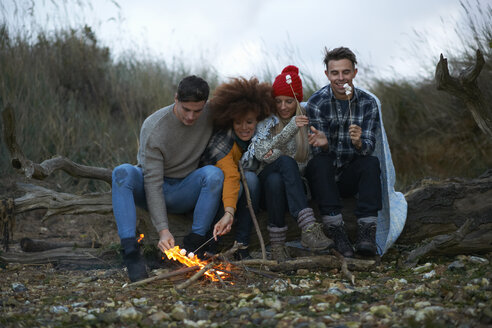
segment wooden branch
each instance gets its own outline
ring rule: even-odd
[[[262,256],[263,260],[266,260],[266,254],[265,245],[261,232],[252,204],[249,190],[244,172],[243,168],[240,162],[238,164],[246,196],[248,208],[253,222],[255,227],[256,232],[259,240],[262,253]]]
[[[224,281],[220,275],[219,275],[217,271],[214,271],[214,274],[222,286],[222,287],[226,288],[224,287],[227,287]]]
[[[215,264],[214,262],[211,262],[206,265],[199,271],[186,281],[176,286],[176,289],[185,289],[191,285],[191,284],[197,280],[202,276],[206,273],[205,272],[212,268]]]
[[[331,253],[335,255],[339,260],[341,263],[341,270],[343,275],[350,281],[352,285],[355,285],[355,277],[348,269],[346,258],[342,256],[339,252],[334,249],[330,249]]]
[[[2,113],[4,125],[4,138],[11,157],[11,163],[14,168],[23,173],[27,177],[42,180],[49,176],[56,170],[62,170],[74,177],[87,178],[101,180],[111,184],[112,180],[112,169],[81,165],[73,162],[67,158],[59,156],[43,161],[41,164],[35,163],[26,158],[16,140],[16,127],[15,116],[12,107],[9,105],[5,107]]]
[[[125,285],[125,287],[129,287],[142,285],[151,282],[158,280],[167,279],[175,276],[182,275],[191,271],[195,271],[195,270],[199,269],[199,266],[193,266],[191,267],[186,267],[170,272],[163,273],[153,277],[148,278],[135,282]]]
[[[20,244],[22,251],[27,252],[39,252],[48,250],[53,249],[65,247],[80,248],[100,248],[101,244],[97,242],[90,241],[76,242],[68,242],[64,241],[60,242],[56,242],[43,240],[39,240],[27,238],[23,238],[20,240]]]
[[[282,262],[255,259],[251,260],[246,260],[230,263],[237,265],[261,265],[267,267],[272,271],[291,271],[299,269],[340,269],[342,263],[336,256],[330,255],[318,255],[320,256],[299,257],[295,259]],[[350,258],[345,258],[347,268],[354,271],[366,271],[372,268],[376,265],[376,261],[372,260],[365,260]]]
[[[436,67],[435,77],[437,89],[445,91],[450,94],[458,97],[463,100],[466,106],[471,112],[479,128],[492,139],[492,106],[485,101],[483,94],[479,88],[477,80],[485,64],[485,59],[479,48],[476,52],[476,60],[473,66],[463,69],[458,78],[450,76],[447,59],[441,54],[440,59]]]
[[[417,263],[419,259],[429,254],[434,253],[439,253],[446,252],[447,248],[453,247],[457,245],[464,239],[466,235],[475,230],[478,225],[477,220],[468,219],[458,230],[453,233],[446,235],[440,235],[433,238],[422,246],[411,251],[405,262],[409,267]]]

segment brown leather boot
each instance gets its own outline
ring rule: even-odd
[[[285,244],[288,227],[286,226],[282,227],[268,226],[267,229],[269,233],[271,250],[271,258],[276,261],[281,262],[288,260],[291,258]]]

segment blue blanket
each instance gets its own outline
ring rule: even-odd
[[[377,133],[376,138],[376,145],[373,155],[379,158],[381,169],[382,197],[382,210],[378,212],[378,219],[376,236],[376,240],[380,255],[384,254],[392,245],[397,239],[401,233],[404,227],[407,215],[407,203],[403,194],[394,190],[394,186],[396,177],[389,146],[382,119],[381,104],[378,98],[368,91],[361,88],[364,91],[373,96],[376,100],[378,105],[380,122],[380,128]]]

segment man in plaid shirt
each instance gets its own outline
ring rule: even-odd
[[[355,246],[356,253],[366,256],[376,256],[376,227],[378,212],[382,208],[381,195],[380,166],[378,158],[372,155],[375,147],[375,138],[379,123],[378,105],[375,98],[362,90],[354,87],[352,82],[357,73],[355,54],[349,48],[341,47],[330,51],[326,50],[324,61],[326,68],[325,73],[331,83],[313,94],[308,101],[306,108],[311,127],[311,133],[308,138],[312,148],[314,157],[308,164],[306,174],[314,198],[317,202],[328,237],[334,240],[336,249],[345,257],[354,257],[354,252],[345,230],[341,210],[340,196],[346,197],[358,194],[357,204],[355,214],[358,220],[359,233]]]

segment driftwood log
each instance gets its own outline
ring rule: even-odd
[[[461,99],[467,108],[472,114],[479,128],[492,139],[492,106],[486,102],[482,93],[478,86],[477,80],[485,64],[485,59],[479,48],[476,52],[476,60],[474,65],[461,71],[458,78],[450,75],[447,60],[441,53],[440,59],[436,67],[435,76],[436,84],[438,90],[442,90]]]
[[[66,247],[79,248],[100,248],[101,244],[97,242],[88,241],[80,242],[54,241],[40,240],[28,238],[22,238],[20,241],[20,246],[23,252],[40,252],[53,249]]]
[[[100,267],[102,268],[115,267],[119,266],[119,261],[117,261],[117,253],[113,250],[106,250],[90,248],[81,248],[65,247],[48,250],[40,252],[23,252],[14,247],[12,251],[0,253],[0,262],[36,265],[45,264],[52,264],[57,266],[77,268],[95,268]]]

